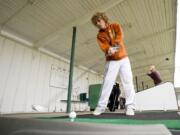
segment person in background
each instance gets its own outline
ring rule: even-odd
[[[151,78],[153,81],[155,85],[155,86],[163,82],[162,81],[160,74],[158,70],[156,70],[155,65],[151,65],[147,74],[150,78],[151,76]]]
[[[99,100],[96,108],[93,113],[93,115],[99,115],[105,112],[105,108],[107,107],[109,97],[118,74],[119,74],[124,91],[125,89],[126,107],[126,115],[134,115],[135,104],[134,102],[135,92],[133,83],[133,79],[131,67],[127,52],[126,51],[125,46],[123,42],[124,37],[122,28],[121,27],[118,23],[109,23],[109,20],[105,13],[101,12],[97,12],[92,16],[91,20],[94,25],[98,28],[97,41],[101,50],[104,52],[106,60],[104,79],[102,86]]]

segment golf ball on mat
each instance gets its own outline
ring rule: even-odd
[[[76,118],[76,112],[70,112],[69,114],[69,118],[73,118],[72,119]]]

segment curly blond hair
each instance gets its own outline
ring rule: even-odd
[[[108,19],[109,20],[105,13],[103,12],[97,12],[92,16],[91,20],[94,25],[97,26],[97,21],[100,19],[102,19],[106,22],[104,23],[108,23]]]

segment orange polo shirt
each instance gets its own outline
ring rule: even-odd
[[[127,51],[126,53],[125,47],[123,41],[123,32],[121,26],[118,24],[114,23],[112,24],[108,24],[106,29],[100,29],[97,35],[97,41],[101,49],[105,54],[106,58],[107,61],[112,60],[119,60],[123,58],[127,57]],[[119,46],[119,47],[118,51],[113,54],[114,55],[108,56],[108,51],[110,47],[113,47],[115,43]]]

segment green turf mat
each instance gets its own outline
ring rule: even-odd
[[[140,120],[124,119],[97,119],[81,118],[77,118],[73,121],[75,122],[79,122],[94,123],[99,123],[116,124],[121,124],[136,125],[153,124],[164,124],[167,128],[172,129],[176,129],[180,130],[180,120]],[[57,121],[71,121],[71,119],[67,118],[55,117],[51,118],[47,118],[43,117],[45,118],[37,118],[40,119],[48,120]]]

